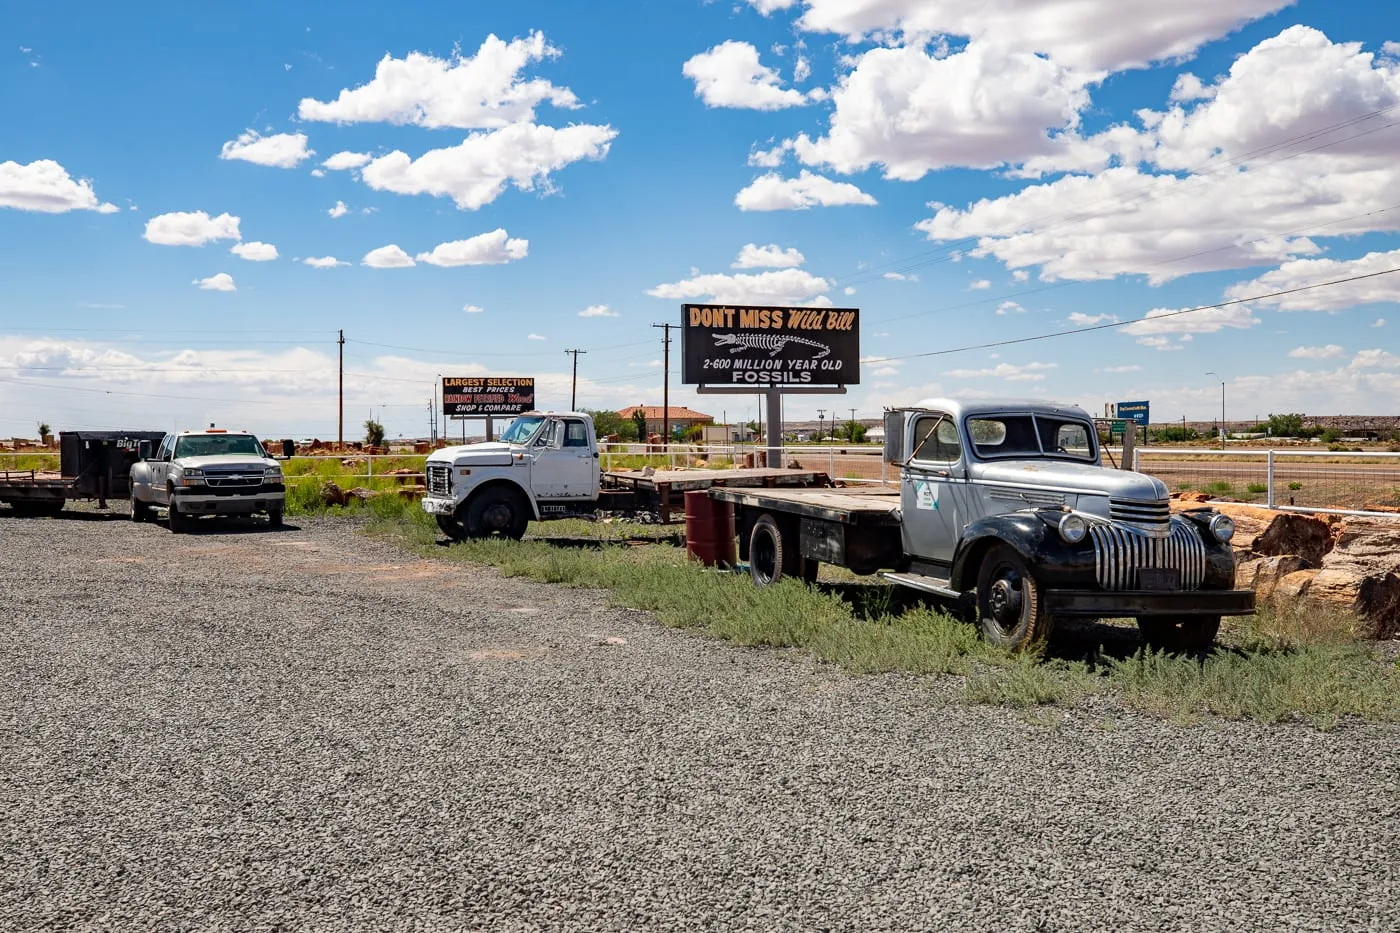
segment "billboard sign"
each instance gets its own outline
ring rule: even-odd
[[[444,377],[442,388],[443,412],[445,416],[461,418],[519,414],[533,409],[535,404],[534,377]]]
[[[1149,401],[1129,401],[1116,403],[1116,416],[1121,419],[1129,420],[1145,428],[1149,423]]]
[[[772,387],[839,386],[859,384],[859,309],[849,308],[825,308],[684,304],[682,328],[682,383],[697,385],[764,388]]]

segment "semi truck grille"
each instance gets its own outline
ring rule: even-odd
[[[1143,589],[1138,579],[1138,570],[1174,570],[1180,572],[1180,587],[1184,590],[1198,589],[1204,577],[1206,560],[1205,545],[1195,530],[1184,523],[1170,523],[1170,533],[1163,537],[1154,537],[1132,529],[1110,524],[1094,524],[1089,527],[1094,547],[1096,578],[1101,588],[1111,591]]]
[[[205,470],[205,481],[208,486],[219,488],[244,487],[252,487],[261,486],[265,473],[261,470],[254,472],[211,472]]]
[[[428,464],[426,468],[426,482],[427,490],[430,495],[443,496],[450,495],[451,489],[452,467],[448,465],[436,464]]]
[[[1144,500],[1117,498],[1110,498],[1110,518],[1115,521],[1127,523],[1136,527],[1152,536],[1164,538],[1168,536],[1171,523],[1171,514],[1168,500]]]

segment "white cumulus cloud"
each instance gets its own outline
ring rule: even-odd
[[[1181,313],[1179,309],[1154,309],[1149,311],[1143,320],[1125,325],[1121,330],[1125,333],[1138,336],[1150,335],[1214,333],[1226,328],[1239,329],[1248,329],[1261,323],[1248,306],[1240,304],[1222,307],[1208,308]],[[1158,344],[1139,341],[1151,347]]]
[[[876,205],[876,199],[853,184],[835,181],[803,169],[797,178],[784,178],[773,172],[760,177],[736,194],[735,203],[742,211],[802,210],[815,206]]]
[[[946,371],[944,375],[951,378],[968,379],[972,378],[993,377],[1011,382],[1042,381],[1046,378],[1045,372],[1058,368],[1058,364],[1033,362],[1025,365],[1017,365],[1002,363],[990,368],[976,369],[957,369]]]
[[[483,312],[485,308],[472,304],[465,304],[462,309],[464,313],[474,314]]]
[[[298,110],[301,119],[342,123],[379,122],[417,125],[432,128],[495,128],[533,120],[536,107],[545,101],[558,108],[573,109],[581,105],[571,91],[540,78],[526,79],[520,74],[529,64],[558,57],[559,51],[547,43],[542,33],[537,32],[506,42],[491,34],[485,39],[475,55],[467,57],[457,54],[446,60],[415,51],[398,60],[387,54],[376,66],[374,79],[359,87],[342,89],[336,99],[325,103],[308,97],[301,101]]]
[[[579,312],[578,316],[584,318],[613,318],[620,317],[620,313],[612,309],[605,305],[592,305]]]
[[[1288,353],[1288,357],[1306,359],[1335,359],[1343,355],[1344,349],[1341,345],[1329,344],[1324,346],[1304,346],[1295,348]]]
[[[760,246],[751,242],[742,247],[735,261],[731,264],[731,268],[788,268],[800,266],[805,262],[805,256],[795,248],[785,249],[776,244]]]
[[[304,133],[280,134],[264,137],[249,128],[235,140],[224,143],[219,158],[226,160],[242,160],[269,167],[292,168],[308,158],[314,151],[307,148],[308,138]]]
[[[534,341],[543,341],[547,339],[545,336],[534,333],[527,334],[527,339]]]
[[[327,211],[329,217],[336,219],[341,217],[349,213],[349,209],[343,201],[338,200],[334,206]]]
[[[373,156],[369,154],[349,151],[343,151],[333,154],[321,164],[328,170],[341,171],[356,169],[361,167],[372,160]]]
[[[204,211],[190,212],[175,212],[158,215],[150,219],[145,226],[144,237],[149,242],[162,245],[197,246],[216,240],[241,240],[240,218],[224,213],[212,218]]]
[[[678,282],[661,284],[649,290],[647,294],[659,298],[677,300],[707,298],[716,303],[830,306],[831,302],[824,294],[832,287],[827,280],[800,269],[782,269],[753,274],[698,274]]]
[[[194,280],[193,284],[203,290],[210,290],[226,292],[236,291],[236,287],[232,276],[227,273],[218,273],[207,278]]]
[[[361,169],[361,179],[372,188],[402,194],[426,194],[451,197],[460,209],[475,210],[495,200],[509,183],[521,190],[534,190],[538,185],[549,191],[551,173],[579,160],[604,158],[617,132],[609,126],[579,124],[560,129],[532,124],[513,124],[501,130],[471,134],[458,146],[431,150],[416,159],[399,150],[373,160]]]
[[[1362,304],[1400,301],[1400,270],[1400,254],[1400,249],[1383,252],[1372,252],[1352,260],[1316,259],[1290,261],[1252,280],[1231,286],[1226,292],[1227,298],[1238,299],[1301,288],[1309,290],[1253,301],[1258,306],[1275,308],[1281,311],[1314,311],[1337,312]],[[1323,284],[1364,275],[1371,277],[1336,285]]]
[[[760,63],[757,48],[746,42],[728,40],[686,61],[682,68],[683,74],[695,82],[695,93],[707,106],[762,110],[775,110],[802,105],[807,102],[805,95],[796,89],[783,88],[778,72]]]
[[[445,267],[502,264],[525,258],[528,254],[528,240],[509,237],[503,228],[462,240],[447,242],[437,245],[432,251],[418,254],[418,261]]]
[[[114,213],[120,209],[115,205],[99,201],[89,179],[73,179],[61,164],[52,160],[37,160],[23,165],[13,161],[0,162],[0,207],[48,213],[64,213],[75,210],[90,210],[102,213]]]
[[[250,241],[245,243],[238,243],[231,247],[230,253],[248,261],[261,262],[276,260],[279,256],[275,245],[256,241]]]
[[[301,260],[302,263],[315,268],[333,268],[339,266],[349,265],[348,262],[341,261],[332,256],[326,256],[324,257],[307,257]]]
[[[363,257],[361,264],[368,267],[382,269],[411,267],[415,265],[414,259],[394,243],[370,251]]]

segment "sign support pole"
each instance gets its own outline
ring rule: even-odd
[[[783,466],[782,403],[781,392],[770,388],[765,392],[766,400],[766,413],[768,424],[767,449],[766,465],[771,468]]]
[[[494,440],[494,428],[493,416],[487,415],[485,419],[485,439],[488,443]]]

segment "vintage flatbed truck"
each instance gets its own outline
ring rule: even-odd
[[[748,561],[755,584],[770,585],[788,575],[814,581],[819,563],[831,563],[939,597],[978,622],[985,638],[1015,648],[1048,639],[1057,617],[1134,617],[1150,645],[1195,651],[1213,644],[1222,616],[1253,613],[1254,593],[1234,589],[1233,520],[1208,508],[1172,515],[1165,484],[1143,474],[1103,467],[1091,418],[1079,408],[1029,401],[932,399],[886,413],[886,460],[900,469],[899,488],[879,487],[800,490],[712,489],[710,498],[734,505],[740,559]]]
[[[85,431],[60,432],[60,470],[56,472],[40,470],[0,470],[0,501],[9,505],[17,515],[30,517],[55,516],[61,513],[66,501],[74,499],[97,499],[101,508],[106,508],[108,498],[125,499],[129,492],[128,474],[131,464],[137,461],[141,441],[159,440],[164,434],[160,431]]]
[[[425,466],[427,492],[422,501],[424,511],[434,516],[441,530],[455,540],[496,536],[521,538],[529,522],[588,515],[598,512],[655,511],[662,522],[670,522],[673,510],[683,505],[685,492],[718,486],[741,487],[826,486],[830,481],[824,471],[792,469],[673,470],[645,472],[601,471],[599,449],[593,419],[584,412],[525,412],[512,422],[497,441],[442,448],[429,456]]]

